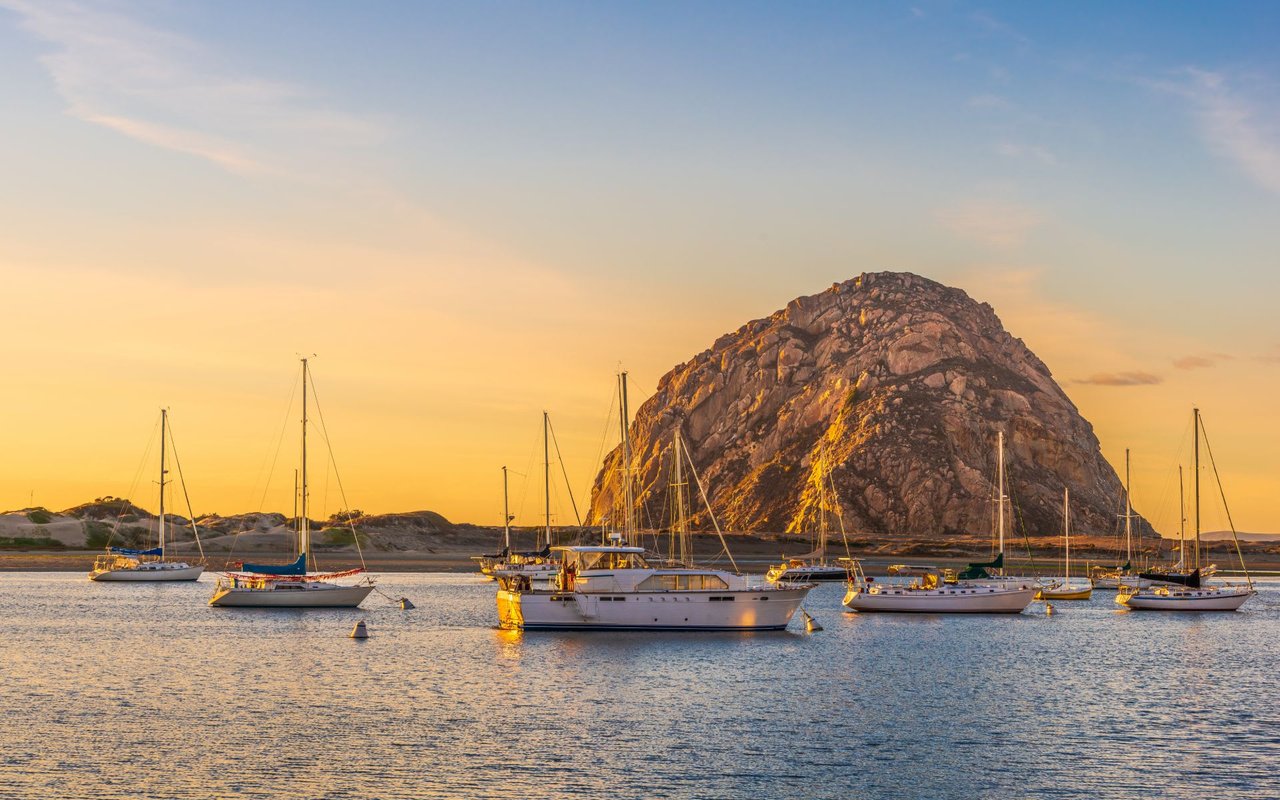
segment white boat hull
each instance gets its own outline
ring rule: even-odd
[[[160,567],[153,567],[146,564],[139,567],[129,567],[103,570],[90,573],[90,580],[101,582],[149,582],[196,581],[202,573],[205,567],[198,565],[173,564]]]
[[[1167,589],[1160,587],[1156,589],[1129,594],[1124,592],[1119,593],[1116,598],[1116,603],[1133,609],[1146,610],[1187,611],[1233,611],[1238,609],[1254,594],[1253,590],[1243,587],[1204,587],[1196,589]]]
[[[880,584],[870,587],[858,587],[850,589],[844,600],[845,609],[858,612],[928,613],[1020,613],[1030,604],[1036,591],[1033,587],[1006,588],[991,586],[947,586],[937,589],[914,589],[904,586],[888,584]]]
[[[210,606],[253,608],[355,608],[374,590],[372,585],[347,586],[315,582],[268,582],[264,588],[234,587],[219,586],[209,602]]]
[[[503,628],[531,630],[641,630],[664,631],[760,631],[785,629],[811,587],[807,585],[792,588],[770,589],[610,593],[499,590],[497,600],[500,623]]]

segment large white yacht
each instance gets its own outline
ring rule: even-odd
[[[560,570],[549,588],[534,587],[526,576],[501,577],[497,603],[501,627],[530,630],[623,630],[756,631],[785,629],[813,584],[755,585],[745,576],[721,570],[688,567],[660,568],[649,565],[641,547],[610,545],[555,547],[552,552],[559,557]]]

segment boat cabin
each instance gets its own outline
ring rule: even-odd
[[[561,546],[552,549],[561,555],[562,568],[571,568],[578,574],[591,570],[652,569],[644,558],[644,548],[621,546]]]

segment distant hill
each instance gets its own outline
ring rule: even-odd
[[[0,513],[0,544],[41,548],[99,548],[107,545],[146,546],[155,541],[159,517],[126,499],[107,496],[60,511],[36,507]],[[387,551],[431,550],[434,545],[476,530],[471,526],[458,526],[434,511],[371,515],[355,510],[338,513],[324,520],[310,520],[313,546],[319,549],[354,549],[351,532],[353,526],[364,547]],[[232,515],[207,514],[197,517],[195,525],[205,549],[247,551],[260,550],[285,551],[293,549],[296,535],[291,519],[280,513],[256,512]],[[188,518],[169,514],[168,519],[168,540],[180,551],[195,550],[195,536]]]

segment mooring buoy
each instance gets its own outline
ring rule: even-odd
[[[1054,606],[1050,603],[1046,602],[1046,615],[1052,615],[1054,612]]]
[[[367,639],[369,634],[365,622],[362,620],[356,623],[350,634],[350,638],[357,639]]]
[[[416,607],[408,598],[402,597],[399,601],[399,606],[402,610],[406,610],[413,609]]]
[[[802,609],[802,613],[805,619],[805,623],[806,631],[813,632],[821,631],[824,629],[806,610]]]

